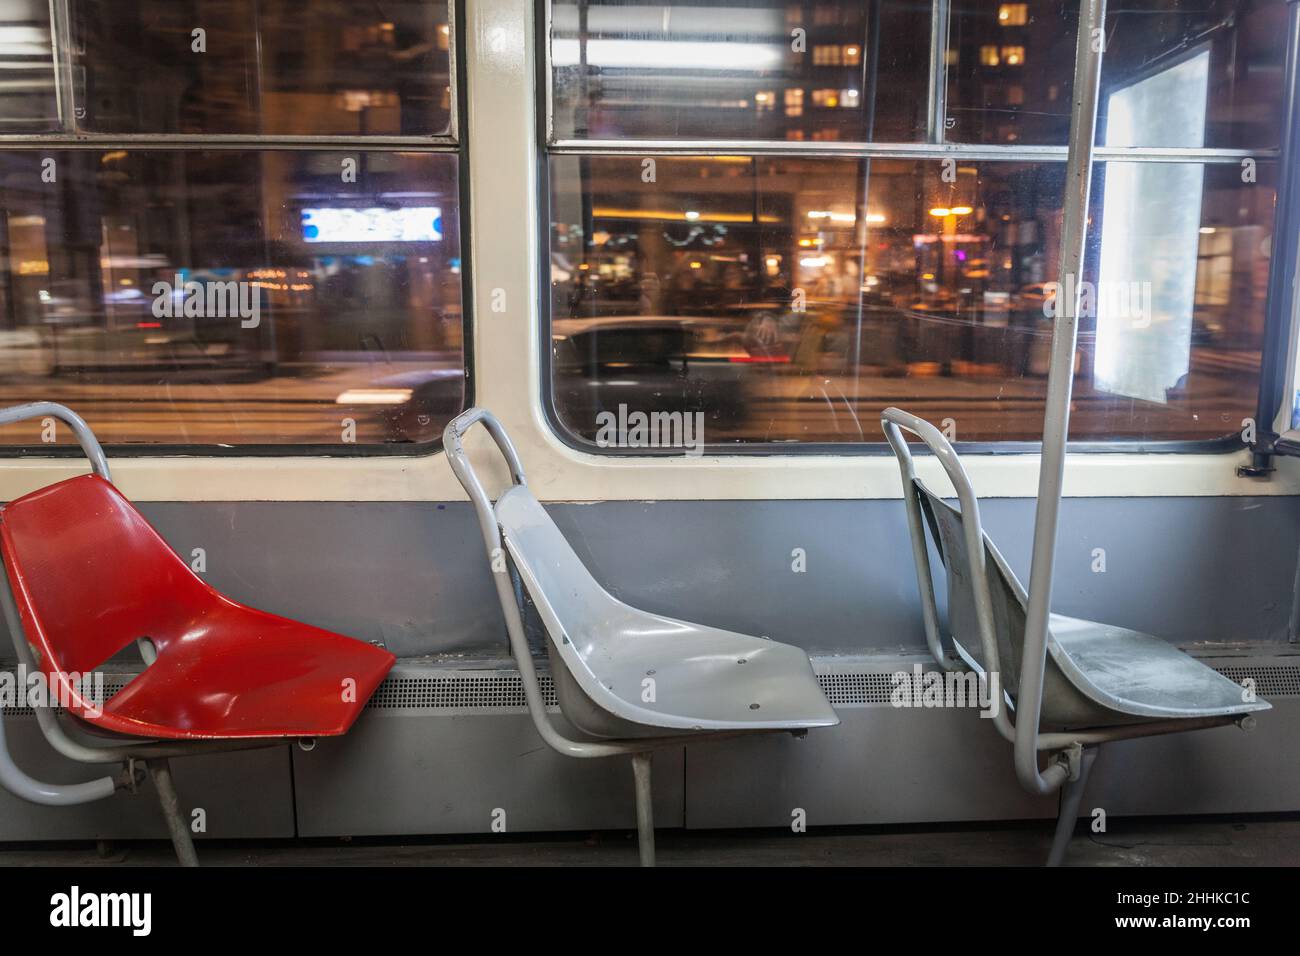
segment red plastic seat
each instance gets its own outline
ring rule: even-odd
[[[396,659],[388,651],[347,637],[244,606],[230,600],[199,579],[111,483],[92,474],[60,482],[0,507],[0,543],[23,625],[41,667],[78,717],[105,730],[127,735],[173,739],[212,739],[341,735],[349,728]],[[69,675],[89,673],[142,636],[152,640],[158,658],[121,691],[99,706],[81,699]]]

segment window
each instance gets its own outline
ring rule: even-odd
[[[196,0],[136,0],[129,4],[71,0],[71,63],[80,130],[109,133],[185,133],[295,135],[447,135],[451,119],[450,28],[446,5],[424,0],[297,2],[290,0],[231,0],[217,5]],[[147,64],[149,82],[141,83],[141,66]]]
[[[899,0],[793,7],[777,0],[748,0],[726,7],[701,0],[647,6],[639,0],[551,0],[550,51],[552,72],[551,137],[554,141],[644,139],[741,141],[811,139],[816,131],[834,128],[843,142],[924,142],[931,139],[927,111],[930,89],[930,5]],[[1078,0],[1040,0],[1022,26],[999,19],[1000,12],[1025,5],[950,0],[944,72],[945,140],[963,143],[1004,143],[1009,129],[1021,145],[1065,145],[1067,141]],[[1286,31],[1286,0],[1212,0],[1191,5],[1183,0],[1133,0],[1109,5],[1103,84],[1122,83],[1160,58],[1176,57],[1191,45],[1208,44],[1212,82],[1207,92],[1205,147],[1276,149]],[[836,85],[863,91],[859,107],[838,113],[764,114],[752,107],[756,90],[829,87],[834,75]],[[982,99],[983,80],[992,68],[1011,73],[1029,94],[1015,108]],[[1133,145],[1158,146],[1154,136]]]
[[[814,65],[820,66],[831,65],[839,65],[841,62],[841,48],[837,45],[818,45],[814,47],[813,55],[814,57]]]
[[[1195,47],[1208,52],[1211,82],[1205,92],[1203,143],[1206,148],[1271,149],[1278,147],[1281,75],[1285,57],[1286,4],[1278,1],[1212,0],[1201,5],[1174,0],[1134,0],[1108,4],[1102,83],[1105,89],[1126,85],[1143,70],[1159,70]],[[1020,4],[996,5],[953,0],[948,32],[949,47],[965,53],[947,72],[946,97],[947,140],[955,142],[1065,145],[1068,136],[1078,4],[1072,0],[1047,0],[1033,4],[1034,15],[1017,27],[1000,18],[1000,12]],[[1025,101],[1008,113],[1003,103],[981,99],[982,79],[995,67],[999,81],[1011,79],[1026,89]],[[1136,131],[1134,140],[1123,145],[1160,146],[1160,134],[1154,131]],[[1105,103],[1103,99],[1098,142],[1105,142]]]
[[[996,5],[952,0],[946,47],[931,60],[927,5],[820,3],[806,22],[775,1],[749,0],[720,17],[715,5],[677,2],[656,8],[654,22],[637,20],[639,8],[616,0],[581,5],[559,0],[552,7],[550,131],[550,413],[557,429],[579,447],[646,454],[597,444],[600,422],[632,412],[700,414],[707,445],[718,450],[880,442],[878,411],[897,403],[934,420],[952,418],[960,442],[1034,441],[1041,435],[1050,332],[1055,311],[1076,5],[1065,1]],[[1255,407],[1274,201],[1283,2],[1186,4],[1151,0],[1119,7],[1109,19],[1098,135],[1101,143],[1133,152],[1099,154],[1092,194],[1072,433],[1074,441],[1216,441],[1236,433]],[[825,83],[840,68],[813,63],[822,28],[833,21],[863,52],[852,82]],[[759,112],[737,93],[778,89],[784,109]],[[598,42],[634,33],[645,49],[603,47],[599,69],[591,61]],[[724,67],[712,52],[718,43],[754,59]],[[956,144],[948,165],[936,158],[923,141]],[[662,145],[683,139],[704,141],[674,153]],[[1129,30],[1140,7],[1151,29]]]
[[[812,91],[812,101],[814,106],[833,109],[833,108],[856,109],[860,104],[860,95],[857,89],[819,89]],[[820,130],[819,133],[838,133],[838,130]]]
[[[46,115],[0,151],[0,405],[48,398],[81,412],[105,442],[142,448],[175,446],[340,453],[409,449],[435,440],[466,400],[459,207],[461,164],[454,125],[451,22],[446,4],[400,0],[379,7],[363,1],[232,0],[218,7],[199,0],[146,0],[126,6],[71,0],[66,23],[41,20],[30,62],[55,63],[47,75],[30,66],[33,85],[47,84]],[[22,424],[0,430],[0,442],[39,446],[41,431]],[[0,123],[12,132],[23,118],[11,109]]]
[[[1022,26],[1026,25],[1028,21],[1028,4],[1022,3],[1015,4],[1003,4],[998,7],[998,21],[1000,25],[1005,27]]]

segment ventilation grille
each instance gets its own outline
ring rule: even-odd
[[[380,686],[367,704],[368,709],[469,709],[522,710],[527,707],[522,680],[517,671],[476,675],[413,677],[389,677]],[[538,674],[539,682],[547,707],[559,706],[550,675]]]
[[[137,675],[133,674],[114,674],[105,674],[104,681],[104,699],[110,698],[121,690]],[[6,698],[4,706],[0,708],[0,713],[6,716],[34,716],[34,708],[26,705],[14,706],[7,701],[10,692],[7,688],[4,693]],[[62,713],[64,708],[55,708],[56,713]],[[13,675],[12,671],[5,671],[9,675]],[[9,676],[4,679],[8,681],[13,678]],[[21,687],[18,693],[22,693]]]
[[[526,710],[526,706],[521,677],[514,670],[455,674],[446,672],[427,676],[391,676],[384,681],[367,704],[367,709],[472,710],[505,712]],[[894,685],[891,671],[825,672],[818,675],[818,682],[832,706],[889,704]],[[1263,699],[1300,697],[1300,664],[1223,664],[1215,667],[1216,671],[1236,683],[1253,678],[1257,695]],[[120,690],[135,676],[129,674],[105,675],[105,693],[108,698]],[[539,681],[547,707],[558,706],[552,679],[546,674],[538,674]],[[31,716],[34,712],[30,706],[3,706],[5,716]]]
[[[832,705],[890,704],[894,684],[891,678],[893,671],[885,672],[843,672],[818,675],[819,684]],[[1239,685],[1247,679],[1255,680],[1255,692],[1260,698],[1300,697],[1300,664],[1273,665],[1226,664],[1213,666],[1216,671]]]
[[[1248,679],[1254,680],[1256,694],[1266,700],[1273,697],[1293,697],[1300,696],[1300,666],[1290,665],[1225,665],[1214,668],[1222,675],[1239,684]]]
[[[895,686],[891,672],[866,672],[852,673],[844,672],[818,675],[819,683],[830,704],[835,705],[866,704],[886,704],[890,702],[892,692]]]

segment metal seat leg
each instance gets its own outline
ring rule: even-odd
[[[199,865],[192,837],[183,815],[170,771],[169,761],[165,759],[149,759],[146,764],[153,781],[179,863],[183,867],[195,867]]]
[[[1061,866],[1076,824],[1079,810],[1089,774],[1098,752],[1098,747],[1083,748],[1077,779],[1066,781],[1061,792],[1060,807],[1055,834],[1047,862],[1047,867]]]
[[[644,867],[655,867],[655,852],[651,776],[652,756],[650,752],[634,753],[631,758],[635,782],[636,811],[640,865]]]

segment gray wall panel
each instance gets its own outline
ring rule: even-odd
[[[1294,812],[1300,809],[1300,698],[1273,698],[1273,710],[1258,715],[1258,726],[1248,734],[1234,727],[1109,744],[1102,749],[1085,793],[1081,816],[1088,816],[1096,806],[1113,815],[1204,814],[1235,812]]]
[[[507,832],[635,828],[632,769],[629,758],[577,759],[558,754],[542,742],[526,713],[433,714],[410,711],[368,711],[345,739],[322,740],[313,752],[294,752],[300,834],[306,836],[465,833],[490,833],[495,809],[504,809]],[[683,826],[683,773],[681,749],[658,751],[653,760],[654,812],[657,827]]]
[[[794,808],[806,810],[807,826],[936,822],[1054,817],[1058,808],[1054,797],[1030,797],[1015,780],[1011,750],[988,721],[969,711],[898,709],[885,705],[836,707],[842,722],[838,727],[810,732],[800,740],[787,735],[691,746],[687,751],[686,823],[690,828],[790,827]]]
[[[195,547],[206,549],[208,582],[242,602],[366,640],[380,640],[399,657],[504,647],[504,624],[484,558],[480,534],[469,504],[216,502],[199,504],[167,503],[143,505],[141,509],[186,561]]]
[[[621,597],[646,609],[784,640],[821,655],[923,645],[901,502],[874,501],[620,502],[550,505],[554,518],[601,582]],[[242,601],[369,640],[380,639],[399,655],[502,652],[504,627],[468,503],[247,503],[147,504],[143,509],[178,551],[186,555],[196,546],[207,549],[209,581]],[[1063,503],[1055,610],[1157,633],[1176,641],[1285,641],[1300,533],[1300,498],[1068,499]],[[985,524],[1017,572],[1027,574],[1034,501],[990,498],[984,505]],[[807,552],[807,573],[790,570],[794,547]],[[1107,573],[1092,573],[1093,548],[1105,548]]]

